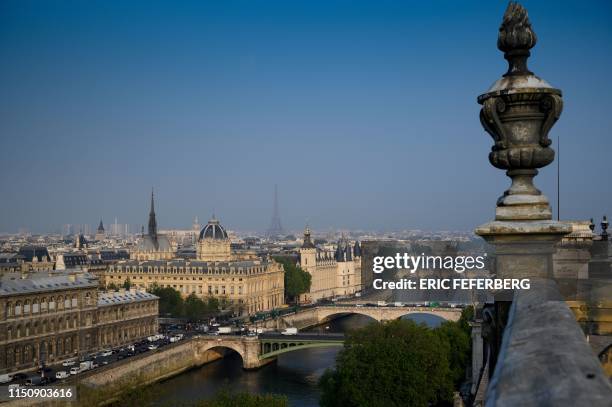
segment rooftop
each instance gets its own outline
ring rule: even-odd
[[[112,291],[108,292],[100,292],[98,299],[98,307],[107,306],[125,303],[131,303],[141,301],[146,301],[151,300],[158,299],[158,297],[150,293],[142,291]]]
[[[36,273],[28,275],[26,278],[21,278],[21,274],[15,275],[6,274],[0,281],[0,296],[6,296],[18,294],[23,294],[39,292],[56,291],[79,288],[93,288],[98,286],[98,282],[93,275],[86,273],[79,275],[68,275],[64,274],[50,277],[49,273]]]

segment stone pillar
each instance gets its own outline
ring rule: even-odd
[[[472,361],[471,365],[472,373],[471,378],[472,382],[471,393],[475,395],[483,364],[484,348],[482,334],[482,322],[479,318],[469,323],[471,327],[472,351]]]
[[[555,246],[563,236],[571,231],[570,225],[552,220],[552,212],[547,197],[535,187],[533,180],[539,169],[553,162],[554,154],[548,134],[562,112],[562,93],[527,69],[527,61],[531,48],[536,45],[537,38],[531,26],[526,10],[519,4],[510,2],[505,13],[499,32],[498,45],[509,65],[508,71],[485,93],[478,97],[478,103],[482,105],[480,116],[481,124],[494,140],[494,144],[489,155],[489,161],[494,167],[505,170],[507,176],[511,178],[511,185],[497,201],[495,220],[478,227],[475,232],[495,247],[496,278],[515,278],[548,279],[553,278],[553,265],[552,254],[556,251]],[[492,333],[492,357],[496,356],[501,339],[513,293],[495,293],[495,326]],[[493,373],[495,357],[489,363]]]
[[[244,345],[243,364],[243,368],[246,370],[252,370],[257,369],[271,363],[277,359],[275,358],[270,358],[262,360],[259,359],[260,349],[261,344],[257,338],[252,338],[248,337],[240,339]]]

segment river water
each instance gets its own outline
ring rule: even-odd
[[[184,373],[155,385],[155,390],[158,395],[156,405],[160,406],[171,405],[179,401],[190,402],[213,397],[220,389],[225,388],[232,392],[273,393],[287,395],[291,407],[317,407],[320,393],[317,382],[326,369],[335,366],[335,358],[341,347],[304,349],[280,355],[276,362],[255,371],[243,371],[241,358],[236,352],[222,359]],[[326,325],[310,329],[314,331],[331,332],[344,332],[364,326],[373,321],[365,316],[352,314],[331,321]],[[423,314],[411,314],[410,317],[417,322],[424,322],[431,326],[437,326],[442,320],[434,316]]]

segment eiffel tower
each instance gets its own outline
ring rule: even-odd
[[[278,189],[275,183],[274,194],[274,206],[273,213],[270,225],[266,233],[266,237],[270,239],[277,239],[281,237],[284,233],[281,223],[278,207]]]

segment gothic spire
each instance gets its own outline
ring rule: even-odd
[[[157,228],[156,217],[154,207],[154,192],[152,188],[151,197],[151,203],[149,216],[148,231],[149,236],[150,236],[155,239],[157,238]]]

